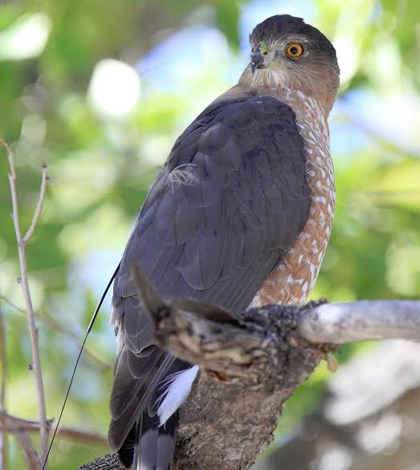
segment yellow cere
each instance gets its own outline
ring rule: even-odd
[[[259,45],[259,47],[260,51],[263,56],[267,56],[269,52],[267,43],[264,41],[262,41]]]

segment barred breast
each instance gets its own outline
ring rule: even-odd
[[[296,114],[298,128],[305,142],[307,158],[307,176],[312,191],[310,213],[305,226],[293,245],[281,259],[277,266],[265,281],[251,303],[250,307],[258,307],[263,305],[276,303],[300,305],[305,303],[316,281],[331,233],[335,207],[335,185],[333,164],[330,151],[328,122],[323,109],[316,100],[307,96],[302,92],[285,88],[278,88],[267,92],[267,93],[290,105]]]

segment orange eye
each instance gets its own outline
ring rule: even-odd
[[[294,59],[298,58],[302,55],[304,51],[302,45],[297,43],[292,43],[288,45],[285,52],[288,57]]]

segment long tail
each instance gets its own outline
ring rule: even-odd
[[[132,429],[124,444],[118,452],[119,457],[124,466],[133,470],[170,470],[175,449],[176,437],[176,431],[178,424],[178,412],[173,414],[164,425],[160,426],[158,415],[150,416],[146,410],[141,419]]]

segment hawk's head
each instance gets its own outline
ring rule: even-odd
[[[251,53],[251,62],[244,73],[243,79],[255,88],[262,87],[283,87],[297,89],[321,102],[329,111],[335,98],[339,84],[339,69],[335,49],[328,39],[317,29],[305,23],[302,19],[287,15],[277,15],[267,19],[256,26],[250,35]]]

